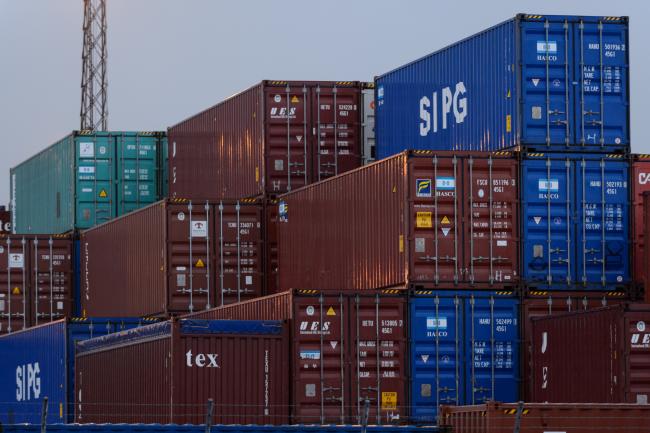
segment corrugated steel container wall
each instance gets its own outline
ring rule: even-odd
[[[357,167],[361,164],[361,153],[363,144],[362,113],[362,84],[357,82],[328,82],[264,81],[176,125],[169,128],[170,158],[170,195],[175,198],[222,200],[282,193]]]
[[[646,303],[650,303],[650,290],[646,289],[650,286],[650,248],[646,249],[643,245],[640,252],[639,248],[635,250],[635,255],[642,255],[643,260],[642,264],[644,267],[642,271],[642,286],[644,298]],[[650,239],[650,192],[643,193],[643,199],[644,237],[646,239]]]
[[[375,423],[388,424],[407,418],[407,391],[407,308],[403,290],[389,289],[384,291],[373,292],[298,290],[285,292],[237,304],[230,305],[187,316],[191,318],[214,318],[236,320],[292,320],[292,423],[359,423],[364,399],[370,400],[369,421]]]
[[[264,293],[266,283],[264,273],[265,257],[264,204],[251,199],[238,202],[191,202],[180,200],[163,201],[108,223],[82,233],[81,240],[82,272],[81,296],[82,312],[90,316],[113,316],[123,314],[138,316],[161,315],[192,312],[260,296]],[[119,257],[113,257],[113,250],[124,251]]]
[[[583,312],[532,319],[533,346],[532,351],[531,399],[537,402],[638,403],[647,404],[650,391],[650,341],[650,329],[646,329],[650,319],[650,304],[626,304]]]
[[[511,155],[487,155],[479,153],[416,152],[401,154],[317,184],[281,196],[278,227],[280,289],[303,288],[334,290],[340,287],[362,290],[412,284],[419,288],[513,288],[518,280],[518,231],[517,193],[518,163]]]
[[[644,241],[645,237],[644,232],[645,228],[644,219],[644,192],[650,192],[650,155],[632,155],[631,173],[631,177],[630,181],[632,194],[632,237],[633,247],[632,254],[633,262],[632,262],[634,282],[645,286],[645,280],[644,282],[646,268],[644,264]]]
[[[647,419],[650,415],[650,406],[643,405],[603,404],[582,404],[576,403],[554,404],[541,403],[509,404],[492,402],[484,405],[458,407],[450,406],[443,407],[440,427],[449,428],[455,433],[510,433],[518,429],[520,433],[560,432],[571,433],[592,433],[596,431],[616,431],[634,433],[648,433]]]
[[[520,380],[519,363],[519,301],[513,293],[455,292],[415,291],[409,302],[410,352],[410,420],[414,422],[436,422],[440,405],[453,404],[459,405],[484,403],[488,401],[500,401],[511,402],[518,401]]]
[[[629,163],[618,155],[593,155],[527,153],[521,163],[521,167],[522,265],[521,279],[525,285],[541,290],[592,290],[615,291],[628,288],[631,282],[630,269],[631,244],[629,230]]]
[[[3,424],[26,423],[40,424],[43,398],[48,397],[48,423],[63,423],[72,421],[74,382],[74,345],[78,341],[139,326],[146,322],[136,318],[111,318],[109,319],[75,319],[57,321],[0,337],[0,351],[3,355],[0,359],[0,382],[4,384],[0,389],[0,420]]]
[[[626,17],[594,17],[519,15],[514,18],[384,74],[376,78],[377,120],[377,157],[383,158],[407,149],[438,150],[470,150],[493,151],[523,146],[536,151],[593,151],[624,152],[629,149],[629,93],[628,26]]]
[[[215,406],[213,420],[214,424],[283,424],[288,422],[288,395],[285,388],[289,380],[289,342],[286,326],[277,321],[268,322],[186,320],[173,323],[167,322],[105,338],[91,340],[78,347],[77,362],[76,421],[81,423],[136,422],[144,423],[155,422],[183,424],[201,424],[205,422],[205,410],[208,399],[213,398]],[[104,374],[110,370],[112,375]]]
[[[11,195],[12,225],[14,233],[62,233],[91,227],[156,201],[161,197],[165,168],[163,155],[164,133],[154,132],[98,132],[76,131],[11,170]]]
[[[527,291],[521,305],[521,345],[522,349],[521,374],[522,380],[521,396],[523,401],[531,401],[530,386],[531,377],[532,337],[532,319],[538,317],[553,316],[571,312],[585,311],[622,303],[629,302],[629,296],[624,292],[604,292],[600,291],[588,292],[561,292]]]
[[[10,234],[12,233],[11,228],[11,212],[9,211],[4,210],[0,210],[0,234]]]

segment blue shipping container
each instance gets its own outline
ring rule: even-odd
[[[514,18],[378,77],[376,81],[376,146],[378,159],[393,155],[405,149],[494,151],[522,147],[537,151],[591,151],[624,152],[629,149],[629,114],[628,21],[626,17],[595,17],[519,15]]]
[[[541,289],[564,290],[617,290],[626,288],[630,282],[629,195],[629,163],[618,155],[596,155],[547,154],[526,154],[520,166],[521,174],[520,186],[521,204],[522,279],[527,286]]]
[[[410,341],[410,374],[411,420],[418,422],[435,422],[440,405],[459,405],[482,404],[489,400],[512,402],[519,400],[519,301],[512,293],[482,292],[415,291],[409,305]]]
[[[0,424],[29,423],[40,423],[43,398],[48,397],[47,423],[64,423],[73,421],[74,385],[74,351],[76,342],[136,327],[151,322],[147,320],[132,318],[125,319],[102,318],[98,319],[65,319],[13,333],[0,336],[0,405]]]

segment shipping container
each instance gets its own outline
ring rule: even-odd
[[[74,285],[75,278],[73,262],[73,239],[67,235],[0,235],[0,334],[13,332],[50,321],[72,316],[75,296]]]
[[[364,146],[371,146],[374,135],[366,140],[364,121],[373,114],[365,111],[372,105],[365,98],[372,97],[372,83],[342,82],[263,81],[258,84],[219,103],[169,128],[170,156],[169,160],[170,182],[170,196],[174,198],[223,200],[279,194],[360,166]]]
[[[519,399],[520,376],[519,369],[519,299],[511,292],[457,292],[420,290],[415,291],[409,301],[410,385],[410,420],[417,423],[436,422],[440,405],[451,405],[481,404],[491,400],[513,402]]]
[[[7,335],[0,336],[0,384],[0,420],[1,424],[29,423],[40,424],[44,397],[48,398],[47,423],[64,423],[73,421],[74,385],[74,352],[76,342],[151,323],[151,319],[125,318],[79,319],[60,320]]]
[[[631,283],[630,262],[629,171],[629,163],[619,155],[599,155],[527,153],[521,162],[521,234],[522,256],[521,277],[524,284],[539,290],[594,290],[615,291],[627,289]]]
[[[571,403],[557,404],[535,403],[510,404],[497,402],[492,402],[482,405],[458,407],[450,406],[443,407],[440,428],[455,433],[582,433],[593,433],[599,431],[607,431],[631,433],[649,433],[648,419],[650,415],[650,406],[631,404],[589,404]]]
[[[63,233],[91,227],[161,199],[166,168],[163,149],[166,145],[165,132],[102,132],[76,131],[12,169],[10,181],[12,225],[13,232],[21,234],[44,233]]]
[[[418,288],[493,288],[514,288],[518,280],[518,204],[517,199],[518,163],[509,153],[494,155],[477,153],[430,152],[420,151],[404,153],[284,195],[280,197],[278,231],[280,289],[303,288],[329,290],[344,287],[356,290],[412,285]]]
[[[266,282],[264,268],[266,260],[264,201],[248,199],[240,201],[218,202],[194,202],[183,200],[164,200],[89,230],[82,232],[80,244],[81,266],[81,309],[84,316],[100,317],[117,315],[158,316],[196,311],[264,295]]]
[[[645,286],[645,273],[646,269],[644,263],[644,241],[645,237],[644,232],[645,228],[644,219],[644,200],[643,196],[645,192],[650,192],[650,155],[636,154],[632,156],[630,186],[631,184],[632,202],[633,211],[631,212],[632,220],[632,238],[633,246],[632,255],[633,259],[632,262],[634,282],[638,285]]]
[[[650,303],[650,248],[646,249],[643,245],[640,249],[638,248],[633,251],[637,256],[642,254],[643,262],[643,268],[642,273],[643,277],[640,291],[646,303]],[[650,239],[650,191],[643,194],[643,198],[644,238],[646,239]]]
[[[521,397],[523,401],[532,401],[529,387],[531,379],[532,333],[532,319],[536,317],[552,316],[570,312],[585,311],[623,303],[631,301],[627,292],[577,291],[562,291],[558,292],[538,291],[525,291],[521,307],[520,329],[521,333],[521,365],[522,377]]]
[[[629,123],[629,90],[628,19],[624,17],[597,17],[521,15],[511,19],[382,75],[376,78],[377,124],[377,157],[384,158],[406,149],[484,151],[522,149],[530,151],[579,151],[628,152],[630,144]]]
[[[213,421],[217,424],[284,424],[288,423],[289,395],[286,388],[289,381],[289,338],[287,326],[280,321],[183,320],[164,322],[137,329],[84,341],[77,345],[76,360],[75,421],[81,423],[148,423],[201,424],[205,422],[208,398],[214,401]]]
[[[11,212],[7,211],[5,206],[0,206],[0,234],[12,234],[11,227]]]
[[[535,402],[625,403],[647,404],[650,388],[650,329],[646,325],[650,320],[650,305],[629,303],[593,310],[532,319],[531,400]]]
[[[293,381],[291,388],[291,422],[299,424],[360,423],[363,415],[365,400],[369,400],[369,422],[379,424],[403,423],[407,415],[406,375],[407,369],[407,308],[404,290],[389,289],[374,292],[298,290],[285,292],[197,313],[187,317],[203,319],[240,320],[289,320],[291,324],[291,374]]]

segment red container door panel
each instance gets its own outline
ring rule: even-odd
[[[31,326],[31,316],[29,306],[29,242],[26,238],[12,236],[0,238],[0,334],[18,331]]]
[[[38,324],[72,316],[74,299],[73,294],[73,243],[71,239],[51,238],[43,237],[31,240],[31,249],[32,297],[34,323]]]
[[[632,229],[633,243],[633,266],[634,278],[637,283],[642,283],[646,270],[644,263],[644,220],[643,197],[644,192],[650,191],[650,159],[640,159],[632,163],[633,176],[631,180],[632,184],[632,195],[633,217]]]
[[[622,362],[625,362],[625,394],[623,402],[632,403],[647,404],[650,393],[650,311],[638,312],[635,311],[626,313],[624,319],[624,324],[626,332],[623,338],[624,350],[625,355],[621,357]]]
[[[379,424],[389,424],[406,419],[407,402],[406,397],[406,346],[407,342],[405,316],[405,303],[403,298],[354,296],[350,298],[350,340],[355,346],[350,348],[352,364],[350,378],[352,397],[350,404],[352,408],[351,417],[347,422],[361,424],[365,400],[369,400],[369,422]]]
[[[409,236],[410,260],[411,265],[409,281],[415,284],[422,283],[446,284],[461,282],[462,232],[460,228],[462,217],[461,211],[462,199],[459,195],[460,177],[462,173],[462,160],[455,157],[434,157],[430,158],[412,158],[408,161],[410,165],[409,186],[411,231]]]
[[[213,266],[217,299],[215,305],[225,305],[258,297],[263,295],[264,275],[263,269],[264,263],[263,256],[264,252],[263,231],[262,223],[263,217],[263,204],[222,203],[214,206],[215,247],[214,262]]]
[[[288,85],[273,87],[266,87],[264,92],[265,140],[266,144],[265,157],[266,161],[265,174],[265,191],[271,194],[277,194],[297,189],[310,183],[313,176],[309,169],[313,147],[309,122],[311,117],[309,97],[309,91],[306,86],[298,85],[292,86]]]
[[[347,424],[350,420],[346,417],[350,404],[350,386],[346,369],[348,345],[347,330],[348,299],[342,295],[338,296],[294,298],[294,326],[293,412],[292,422],[302,424],[321,423]]]
[[[167,226],[167,246],[168,276],[167,311],[180,313],[198,311],[209,308],[216,305],[214,283],[210,277],[213,272],[210,268],[214,254],[214,230],[212,214],[215,210],[213,205],[202,203],[189,203],[187,204],[172,204],[168,205]]]
[[[269,200],[265,205],[265,219],[266,223],[265,230],[265,261],[264,265],[266,281],[266,294],[273,294],[279,292],[279,277],[278,273],[279,267],[278,244],[278,200]]]
[[[313,181],[319,181],[353,169],[359,167],[361,163],[361,136],[360,113],[361,109],[360,92],[359,88],[333,86],[333,87],[317,85],[311,88],[312,117],[311,119],[314,136],[313,167]]]
[[[518,236],[517,211],[517,180],[518,174],[516,161],[509,159],[474,158],[470,156],[464,162],[463,196],[464,200],[465,242],[463,266],[465,276],[464,280],[471,284],[514,284],[517,279],[518,254],[517,247]]]

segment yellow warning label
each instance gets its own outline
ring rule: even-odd
[[[329,316],[335,316],[336,314],[334,309],[332,308],[334,307],[329,307],[329,309],[327,311],[326,315]]]
[[[397,392],[382,392],[381,404],[382,410],[395,410],[397,407]]]
[[[512,127],[511,122],[511,115],[506,115],[506,132],[511,132]]]
[[[402,253],[404,252],[404,239],[403,235],[400,235],[399,238],[399,252]]]
[[[260,175],[259,171],[259,167],[256,167],[255,170],[255,181],[258,182],[259,182]]]
[[[104,198],[108,197],[107,196],[107,192],[103,189],[102,189],[99,194],[99,197]]]
[[[62,418],[63,418],[63,407],[62,403],[59,403],[59,417]]]
[[[441,224],[450,224],[450,219],[446,216],[444,216],[441,221]]]
[[[294,95],[291,100],[291,103],[298,103],[300,102],[298,97]]]
[[[507,98],[510,98],[511,96],[511,91],[512,90],[508,89],[507,96]]]
[[[12,294],[15,295],[20,295],[21,293],[21,291],[19,287],[14,287],[12,291]]]
[[[196,263],[195,267],[200,268],[206,267],[205,266],[204,262],[200,259],[198,259]]]
[[[419,228],[431,228],[432,226],[432,213],[430,212],[417,212],[416,217],[416,227]]]

